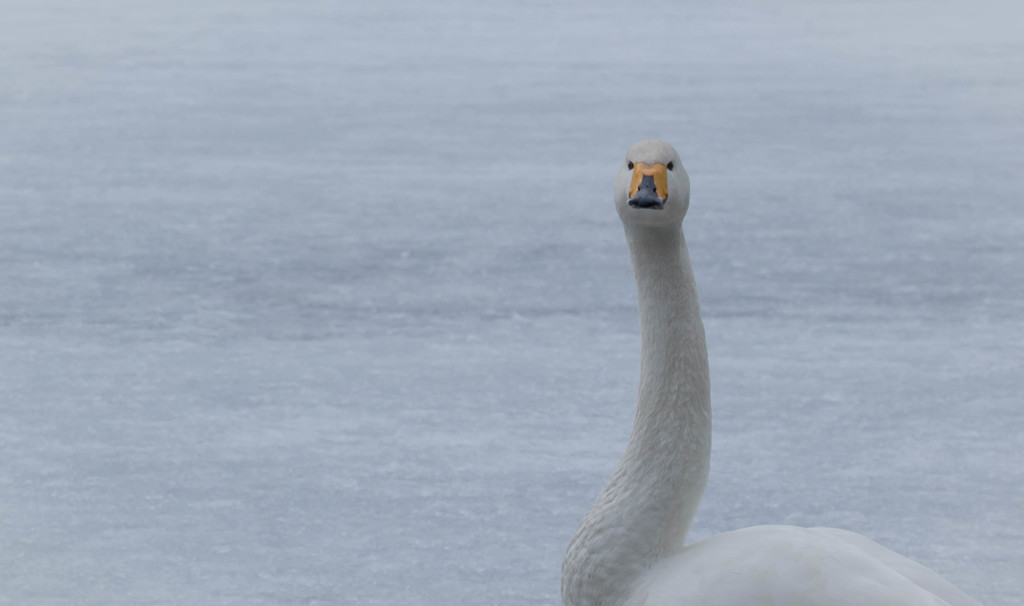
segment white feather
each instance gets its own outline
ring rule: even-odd
[[[645,141],[631,147],[615,181],[615,203],[624,225],[637,283],[642,347],[641,376],[636,418],[630,441],[617,469],[574,535],[563,562],[562,593],[564,606],[977,606],[977,602],[932,571],[857,534],[836,529],[760,526],[729,532],[686,545],[685,536],[703,494],[708,475],[711,439],[710,385],[705,338],[695,283],[681,227],[689,202],[689,180],[675,150],[665,142]],[[633,163],[672,165],[668,174],[668,197],[662,209],[635,208],[628,203]]]

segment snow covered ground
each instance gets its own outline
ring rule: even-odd
[[[702,297],[712,365],[715,438],[710,485],[692,532],[696,538],[756,523],[835,525],[859,531],[936,569],[989,606],[1024,605],[1024,66],[1023,11],[1007,3],[650,3],[566,1],[560,3],[255,1],[95,2],[0,2],[0,602],[23,605],[487,605],[558,604],[560,558],[570,535],[623,451],[632,418],[639,358],[632,275],[610,195],[612,176],[630,142],[655,136],[675,143],[691,175],[693,195],[686,230]]]

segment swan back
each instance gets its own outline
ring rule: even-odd
[[[980,606],[976,602],[931,571],[886,549],[864,537],[835,529],[803,528],[788,526],[757,526],[717,535],[687,546],[681,553],[654,569],[627,602],[627,606],[678,606],[682,605],[721,606],[838,606]]]

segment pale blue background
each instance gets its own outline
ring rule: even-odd
[[[758,523],[832,524],[862,532],[936,569],[989,606],[1024,604],[1024,172],[1024,12],[1011,2],[653,3],[566,1],[560,3],[255,1],[7,1],[0,17],[0,604],[23,605],[489,605],[558,604],[559,568],[565,544],[624,448],[632,418],[639,358],[631,271],[610,194],[612,177],[629,143],[653,136],[676,144],[692,177],[692,205],[686,224],[710,342],[715,431],[711,482],[692,532],[694,538]]]

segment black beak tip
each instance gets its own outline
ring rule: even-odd
[[[663,209],[665,200],[658,197],[655,193],[648,190],[641,190],[627,202],[630,207],[646,209]]]

